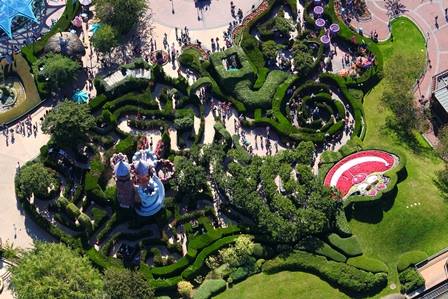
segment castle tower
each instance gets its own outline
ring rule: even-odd
[[[114,169],[114,173],[116,182],[117,192],[117,198],[121,207],[125,208],[129,208],[133,205],[134,201],[134,190],[130,176],[130,167],[128,163],[122,160],[115,164]]]

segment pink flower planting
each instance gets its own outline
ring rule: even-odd
[[[368,176],[374,173],[383,173],[389,170],[394,166],[395,160],[394,156],[384,151],[372,150],[368,150],[352,154],[342,159],[331,168],[327,174],[324,181],[324,185],[328,187],[336,187],[343,196],[346,196],[353,186],[360,183]],[[377,190],[376,188],[370,190],[368,194],[373,196],[377,194]],[[382,186],[377,189],[382,190],[386,188],[385,184],[380,184]]]

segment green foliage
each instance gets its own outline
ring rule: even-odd
[[[401,272],[410,267],[426,259],[428,256],[425,252],[421,251],[409,251],[400,255],[398,259],[397,265],[397,269],[400,273]]]
[[[197,193],[206,188],[206,173],[205,169],[201,166],[196,164],[192,161],[183,157],[177,156],[174,162],[176,170],[176,175],[171,181],[172,186],[177,189],[178,192],[186,197],[192,196]]]
[[[42,130],[44,133],[51,134],[57,144],[67,145],[72,146],[86,139],[87,133],[95,124],[95,119],[89,112],[89,106],[85,104],[78,104],[71,101],[62,101],[55,108],[51,110],[45,118],[42,125]]]
[[[71,202],[69,202],[66,207],[67,214],[71,216],[73,220],[76,220],[81,213],[79,209],[76,205]]]
[[[299,251],[296,251],[285,257],[278,257],[272,260],[264,262],[263,271],[269,274],[276,273],[282,271],[304,271],[314,274],[346,291],[356,294],[373,294],[379,291],[385,287],[387,283],[387,275],[383,273],[379,273],[375,274],[360,270],[344,263],[340,263],[326,260],[326,258]]]
[[[415,269],[410,268],[405,270],[399,274],[399,278],[401,286],[401,292],[407,294],[412,292],[420,288],[425,286],[425,281],[418,271]]]
[[[18,197],[23,198],[29,198],[33,194],[38,198],[43,199],[47,199],[50,195],[48,189],[53,190],[59,190],[60,183],[56,176],[56,173],[52,170],[45,167],[42,163],[38,162],[29,162],[20,168],[20,171],[17,172],[15,179],[16,193]]]
[[[347,237],[352,235],[352,232],[347,220],[345,213],[343,209],[340,209],[336,216],[336,225],[337,233],[342,236],[345,237]]]
[[[137,143],[136,140],[136,138],[131,135],[130,135],[125,138],[120,140],[116,146],[114,151],[125,154],[129,157],[135,152]]]
[[[387,265],[382,262],[382,261],[362,255],[357,257],[350,258],[347,260],[347,264],[351,265],[359,269],[374,273],[377,273],[382,272],[387,273],[388,269]]]
[[[255,245],[250,236],[244,235],[240,235],[236,240],[234,245],[219,251],[219,255],[220,255],[223,262],[229,264],[231,267],[236,268],[240,266],[248,264],[250,258],[254,252]]]
[[[95,8],[97,16],[105,23],[111,25],[115,29],[122,34],[124,34],[128,32],[134,27],[138,20],[135,16],[143,15],[147,7],[146,1],[142,0],[97,0],[95,3]]]
[[[246,267],[239,267],[229,275],[229,277],[228,281],[232,283],[236,283],[240,282],[249,276],[250,272]]]
[[[103,294],[103,282],[99,273],[91,267],[90,263],[86,257],[81,257],[63,244],[51,243],[41,243],[37,242],[34,249],[23,254],[19,264],[11,269],[12,276],[11,281],[14,294],[19,298],[100,298]]]
[[[36,60],[34,71],[35,69],[35,74],[38,74],[38,80],[43,81],[47,81],[51,87],[56,88],[62,88],[76,80],[77,76],[77,72],[82,68],[78,62],[71,60],[71,59],[60,54],[48,54]]]
[[[111,267],[106,270],[104,274],[105,288],[105,292],[109,298],[114,299],[132,299],[136,298],[147,299],[155,298],[154,291],[152,287],[148,283],[143,276],[142,273],[125,269]]]
[[[178,59],[180,64],[184,67],[188,68],[198,73],[201,73],[201,66],[200,55],[196,49],[192,48],[188,48],[183,51],[182,52]]]
[[[357,236],[353,236],[346,238],[342,238],[338,235],[333,233],[329,235],[328,239],[330,244],[334,247],[339,250],[347,256],[355,256],[360,255],[362,254],[362,250],[360,246],[356,237]]]
[[[176,110],[174,123],[175,127],[178,131],[185,131],[192,130],[194,126],[194,114],[192,110],[190,109],[182,109],[180,110]]]
[[[261,48],[263,55],[268,59],[275,61],[276,58],[280,49],[283,47],[272,40],[269,40],[267,41],[262,43]]]
[[[319,247],[313,251],[315,253],[326,257],[332,260],[339,262],[345,262],[347,258],[342,254],[337,251],[331,247],[331,246],[324,242],[322,242],[320,247]]]
[[[445,125],[439,130],[438,135],[439,143],[436,148],[437,152],[444,158],[448,157],[448,125]]]
[[[180,281],[179,283],[178,281],[177,287],[178,293],[184,298],[192,298],[193,289],[193,285],[190,282],[186,281]]]
[[[220,293],[226,289],[226,282],[222,279],[206,279],[195,292],[193,296],[193,299],[208,299],[213,297]]]
[[[102,53],[110,53],[113,49],[115,47],[118,45],[117,34],[116,30],[111,26],[107,24],[103,24],[94,34],[92,37],[92,42],[95,49]]]

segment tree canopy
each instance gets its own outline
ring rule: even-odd
[[[138,16],[141,16],[147,8],[146,0],[95,0],[95,7],[97,16],[105,23],[110,25],[121,34],[125,34],[131,30],[138,21]]]
[[[118,45],[117,34],[115,29],[111,26],[105,23],[102,27],[95,32],[92,38],[93,45],[95,49],[104,54],[106,53],[110,53],[113,49],[115,47]]]
[[[34,194],[38,198],[46,198],[49,194],[49,189],[59,189],[59,182],[54,171],[45,167],[42,163],[38,162],[37,163],[29,162],[23,166],[17,174],[15,179],[16,191],[17,195],[22,198],[27,198]]]
[[[149,299],[154,298],[154,291],[152,288],[140,272],[119,268],[112,267],[106,270],[104,274],[105,286],[105,291],[109,299]]]
[[[191,160],[183,157],[176,157],[175,162],[176,171],[176,175],[172,181],[172,185],[176,188],[180,194],[186,195],[193,195],[200,191],[206,187],[206,173],[204,168]]]
[[[85,104],[78,104],[71,101],[63,101],[58,104],[46,117],[43,122],[42,127],[43,132],[46,133],[52,134],[55,140],[59,144],[74,144],[86,138],[86,134],[95,124],[95,119],[89,112],[89,107]]]
[[[41,70],[40,75],[45,77],[51,86],[55,88],[61,88],[77,79],[77,73],[81,68],[79,63],[71,59],[60,54],[48,54],[40,58],[36,62],[37,65],[42,67],[42,72]]]
[[[44,298],[103,298],[103,282],[101,276],[98,271],[93,268],[86,257],[81,257],[76,253],[64,245],[56,243],[43,243],[37,242],[33,250],[24,253],[17,266],[11,268],[12,275],[11,282],[12,289],[17,298],[25,299]]]

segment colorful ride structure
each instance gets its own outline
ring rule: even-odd
[[[154,215],[161,210],[165,196],[165,189],[163,183],[167,182],[174,174],[174,166],[171,161],[162,159],[148,147],[148,143],[145,136],[138,141],[138,149],[132,157],[132,162],[128,162],[128,157],[122,153],[114,154],[110,161],[114,171],[114,176],[117,188],[117,198],[121,208],[129,208],[134,207],[137,214],[146,217]],[[158,144],[158,148],[163,147]]]

